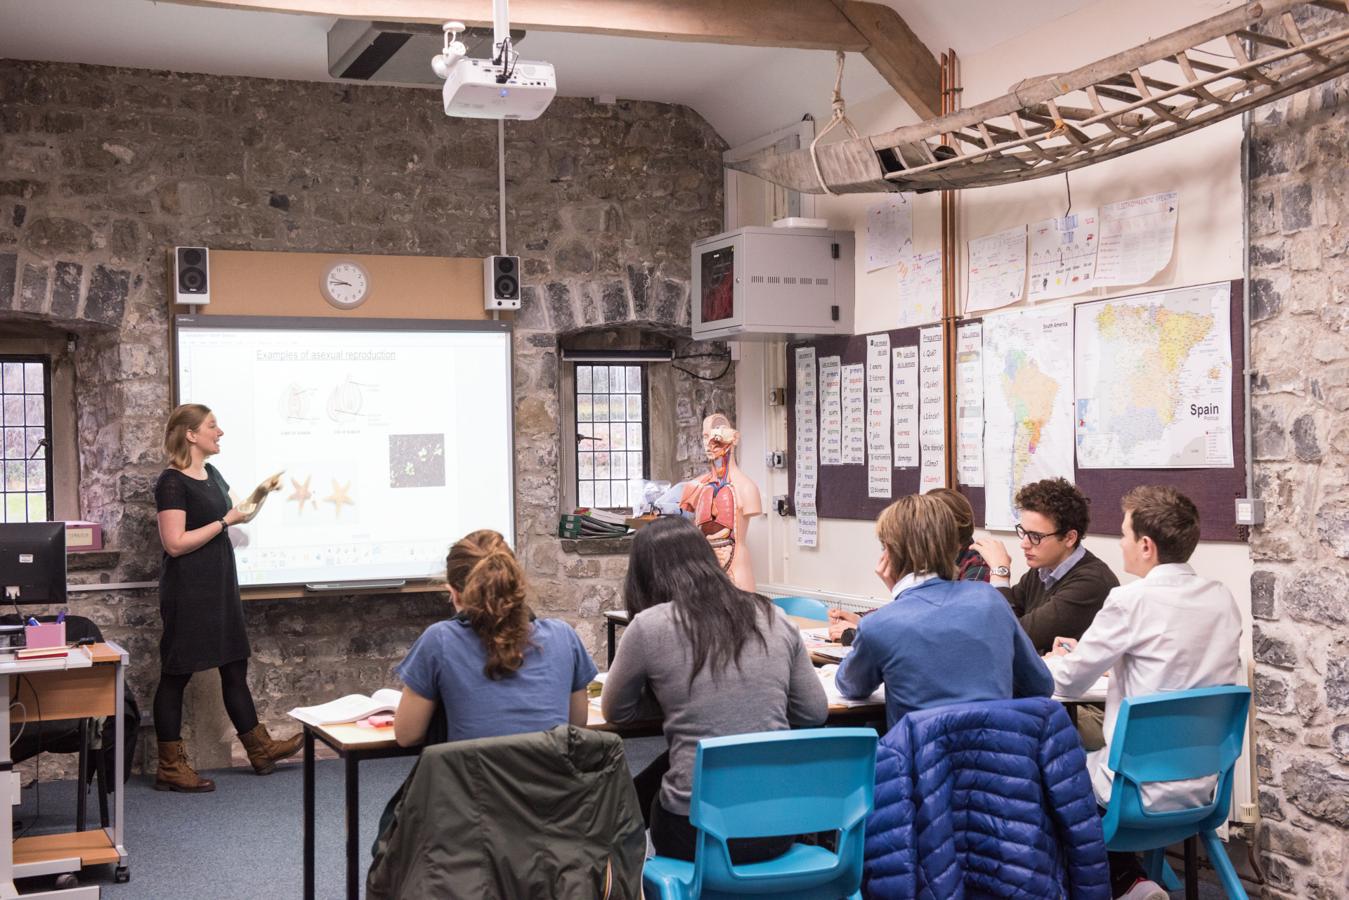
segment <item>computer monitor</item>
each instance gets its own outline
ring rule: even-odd
[[[7,604],[63,604],[67,600],[65,525],[62,521],[47,522],[13,523],[0,524],[0,599]]]

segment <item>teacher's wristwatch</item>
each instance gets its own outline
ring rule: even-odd
[[[218,520],[222,526],[222,533],[226,532],[230,526],[223,515]]]

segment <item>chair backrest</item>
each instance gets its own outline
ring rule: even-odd
[[[833,728],[746,734],[700,741],[696,753],[689,818],[700,834],[695,860],[694,897],[701,891],[730,891],[745,883],[745,873],[731,864],[725,841],[730,838],[759,837],[840,831],[837,858],[832,866],[820,866],[818,858],[807,875],[815,885],[841,878],[854,883],[837,896],[846,896],[860,888],[865,820],[873,805],[877,734],[870,728]]]
[[[1122,701],[1117,715],[1108,764],[1115,776],[1104,826],[1108,843],[1120,829],[1136,829],[1157,832],[1174,827],[1181,837],[1217,826],[1228,817],[1232,770],[1242,751],[1251,693],[1246,686],[1221,686],[1155,694]],[[1152,813],[1144,808],[1141,790],[1144,783],[1198,778],[1217,775],[1217,788],[1212,803],[1188,809]]]
[[[786,614],[792,616],[828,621],[828,607],[823,601],[813,598],[795,596],[773,598],[772,602]]]

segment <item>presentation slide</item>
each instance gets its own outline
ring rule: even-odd
[[[236,553],[240,585],[331,585],[335,583],[443,578],[446,552],[453,541],[476,528],[496,529],[513,543],[513,491],[511,337],[508,323],[368,320],[348,321],[190,316],[177,318],[177,391],[179,403],[198,402],[212,408],[223,431],[220,454],[211,460],[241,502],[262,479],[281,471],[281,489],[271,494],[256,519],[237,528]]]

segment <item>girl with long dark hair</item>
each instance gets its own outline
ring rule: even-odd
[[[685,518],[662,518],[636,532],[623,596],[630,618],[601,695],[603,714],[617,724],[662,715],[669,763],[656,792],[652,769],[635,779],[644,810],[649,809],[652,842],[659,855],[692,860],[697,835],[688,818],[696,744],[702,738],[819,725],[827,715],[827,698],[796,627],[765,597],[739,590],[719,565],[704,535]],[[776,857],[791,847],[792,836],[730,841],[733,860],[746,862]],[[648,695],[659,704],[659,713],[646,702]],[[665,765],[658,759],[654,772]]]

